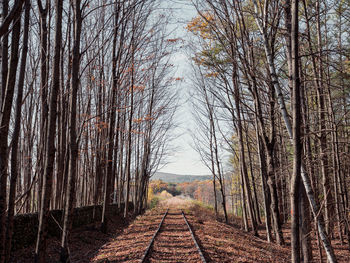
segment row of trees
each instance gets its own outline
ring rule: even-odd
[[[0,5],[1,14],[0,33],[1,63],[0,92],[1,119],[0,142],[0,263],[9,262],[10,258],[14,214],[39,212],[39,226],[35,253],[37,262],[45,262],[48,217],[50,209],[65,209],[62,229],[61,262],[69,262],[69,236],[72,224],[73,207],[102,204],[102,231],[107,231],[107,220],[111,204],[116,203],[120,208],[124,202],[124,217],[129,215],[128,203],[133,201],[135,213],[140,213],[146,203],[148,181],[152,173],[161,163],[168,149],[169,138],[177,103],[175,86],[177,81],[172,75],[173,67],[170,63],[170,57],[175,51],[177,39],[169,39],[167,27],[168,18],[158,0],[123,0],[119,1],[99,0],[93,1],[69,0],[36,0],[1,0]]]
[[[258,225],[264,215],[268,241],[283,245],[285,241],[282,231],[282,224],[291,218],[292,240],[292,262],[310,262],[312,255],[310,232],[314,231],[320,245],[320,255],[322,260],[321,244],[325,252],[328,262],[337,262],[330,241],[335,238],[350,245],[349,218],[349,194],[350,127],[349,52],[349,3],[345,1],[334,2],[325,0],[303,1],[256,0],[250,1],[192,1],[199,14],[186,26],[192,37],[191,54],[193,61],[193,82],[194,114],[200,133],[196,131],[194,144],[213,175],[214,188],[223,197],[222,208],[226,214],[225,199],[230,195],[235,196],[239,191],[242,210],[244,230],[250,229],[258,236]],[[230,163],[233,167],[233,180],[226,180],[226,184],[233,182],[233,191],[225,191],[225,175],[227,152],[231,152]]]

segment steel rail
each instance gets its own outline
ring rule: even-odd
[[[159,232],[162,225],[166,216],[167,216],[168,212],[169,209],[168,208],[164,215],[160,223],[151,240],[143,256],[140,261],[140,263],[144,263],[148,255],[151,248],[158,233]]]
[[[202,261],[202,263],[207,263],[205,258],[196,239],[189,223],[188,222],[186,217],[183,211],[181,211],[184,219],[186,223],[191,234],[192,238],[199,253]]]
[[[160,223],[151,240],[140,261],[140,263],[145,263],[153,244],[154,244],[155,239],[158,234],[165,219],[168,213],[169,209],[167,209],[167,210],[163,216],[163,217]],[[207,262],[203,254],[191,228],[190,224],[189,224],[184,212],[181,209],[181,213],[186,224],[191,234],[193,240],[201,259],[202,263],[207,263]]]

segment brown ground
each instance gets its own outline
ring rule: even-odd
[[[237,218],[230,218],[230,225],[218,222],[214,218],[214,214],[210,211],[198,205],[193,205],[189,211],[192,215],[187,217],[192,225],[199,240],[200,245],[203,249],[204,255],[210,258],[211,262],[290,262],[290,225],[286,223],[283,227],[283,235],[286,243],[285,247],[281,247],[266,241],[266,234],[264,225],[260,226],[259,234],[259,238],[255,237],[250,233],[246,233],[240,229],[241,220]],[[339,240],[335,239],[332,243],[338,263],[350,263],[350,255],[347,244],[341,244]],[[321,262],[316,237],[312,236],[313,256],[313,263],[326,262],[326,257],[323,250]]]
[[[129,227],[124,230],[122,234],[118,236],[113,240],[107,243],[103,246],[97,251],[95,257],[89,262],[114,262],[112,263],[123,262],[134,263],[139,262],[150,241],[160,222],[164,213],[165,213],[165,209],[161,208],[157,208],[147,212],[143,215],[138,217]]]
[[[184,209],[187,218],[193,230],[207,262],[282,262],[289,262],[289,249],[280,247],[253,236],[242,231],[235,227],[218,222],[213,219],[212,213],[197,206],[192,206],[189,201],[175,197],[164,202],[160,208],[150,211],[139,219],[143,221],[138,224],[134,223],[120,236],[102,248],[94,259],[97,262],[138,262],[146,249],[149,242],[167,207],[172,207],[169,214],[165,219],[161,229],[150,252],[149,262],[201,262],[198,252],[192,240],[189,232],[180,212],[179,208]],[[151,228],[144,229],[143,225],[148,222],[154,222],[155,218],[158,218]],[[141,243],[147,240],[148,238],[148,243]]]
[[[249,233],[245,233],[241,230],[235,227],[213,220],[210,214],[205,214],[201,217],[196,216],[198,212],[196,209],[191,215],[187,216],[189,222],[193,228],[199,244],[203,249],[204,256],[208,259],[208,262],[218,262],[222,263],[227,262],[273,262],[290,262],[289,255],[290,253],[288,248],[283,248],[256,237]]]
[[[73,231],[69,249],[71,252],[71,263],[86,263],[90,262],[102,245],[112,240],[122,232],[127,227],[129,222],[133,220],[133,218],[129,218],[125,220],[119,217],[115,217],[110,220],[108,227],[109,229],[109,234],[103,234],[100,230],[100,224],[92,224]],[[18,250],[12,253],[12,258],[11,263],[33,263],[34,259],[35,243],[33,245],[27,248]],[[60,249],[60,238],[49,238],[47,243],[47,253],[46,262],[51,263],[58,262]]]
[[[115,218],[110,226],[110,233],[107,235],[100,232],[97,225],[74,231],[70,248],[72,255],[71,263],[104,262],[115,262],[135,263],[140,261],[167,208],[171,207],[170,213],[165,220],[160,232],[156,239],[150,254],[149,262],[201,262],[197,251],[181,215],[179,208],[183,209],[205,257],[208,262],[233,262],[290,262],[290,233],[288,229],[283,230],[287,245],[284,247],[280,247],[264,240],[264,231],[259,231],[261,238],[256,237],[239,229],[239,221],[233,220],[235,224],[229,225],[216,221],[212,212],[208,210],[183,199],[174,197],[168,200],[158,207],[147,212],[143,215],[136,218],[130,225],[119,218]],[[34,246],[14,252],[14,262],[19,263],[33,262]],[[336,240],[331,243],[335,248],[338,262],[350,262],[350,255],[347,249],[347,245],[342,245]],[[47,263],[57,262],[59,251],[59,239],[49,239]],[[313,241],[315,262],[320,262],[315,240]]]

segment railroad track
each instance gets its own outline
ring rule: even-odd
[[[206,261],[196,239],[189,223],[188,222],[184,212],[180,210],[170,213],[168,208],[163,216],[161,221],[150,242],[140,262],[140,263],[159,262],[199,262],[206,263]]]

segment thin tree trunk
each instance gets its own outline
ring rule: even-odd
[[[12,241],[13,227],[13,221],[15,206],[15,198],[16,186],[18,175],[18,168],[17,164],[18,160],[18,147],[20,134],[22,106],[23,91],[25,75],[28,47],[29,24],[30,14],[30,1],[26,0],[25,7],[24,29],[23,36],[23,45],[22,49],[20,70],[17,88],[16,110],[15,117],[15,125],[13,133],[12,147],[11,158],[11,174],[10,187],[8,209],[7,225],[6,242],[6,262],[10,262],[10,257]]]
[[[115,102],[116,104],[117,87],[118,89],[117,82],[118,82],[117,75],[117,61],[116,46],[118,30],[119,14],[120,3],[116,2],[115,5],[115,13],[114,32],[113,37],[112,60],[112,82],[110,107],[109,120],[109,130],[108,132],[109,140],[107,156],[107,165],[105,183],[105,188],[104,195],[102,216],[101,227],[102,232],[107,233],[107,220],[106,216],[108,215],[109,211],[111,191],[113,185],[112,176],[114,144],[115,130],[116,109]]]
[[[269,188],[267,186],[267,179],[266,162],[265,153],[262,146],[261,137],[258,133],[257,125],[258,126],[257,121],[256,120],[256,130],[257,144],[259,155],[260,172],[262,184],[262,188],[264,201],[265,219],[265,223],[267,239],[268,242],[272,242],[272,238],[271,219],[271,212],[270,208],[271,204],[271,197]]]
[[[290,75],[292,76],[292,90],[293,120],[293,146],[294,150],[293,155],[293,174],[291,180],[290,200],[291,204],[291,228],[292,262],[296,263],[300,262],[300,242],[299,231],[300,209],[300,200],[299,195],[301,172],[302,143],[301,140],[301,109],[300,94],[299,61],[299,55],[298,51],[299,45],[298,41],[299,23],[298,16],[299,4],[299,0],[292,0],[291,11],[291,49],[292,71]]]
[[[260,216],[258,199],[257,196],[257,192],[256,188],[255,179],[253,168],[253,163],[251,153],[251,148],[248,142],[248,136],[246,132],[247,149],[248,153],[249,166],[251,175],[253,192],[253,200],[255,215],[258,224],[261,224],[261,220]]]
[[[70,156],[69,169],[67,187],[65,205],[64,221],[63,226],[61,245],[60,262],[70,262],[68,246],[70,233],[72,228],[72,220],[75,198],[76,177],[78,153],[78,144],[76,131],[77,121],[77,94],[80,83],[80,47],[82,24],[82,13],[80,0],[74,0],[73,4],[74,22],[74,38],[72,56],[72,73],[71,84],[70,109],[70,130],[69,128],[70,140],[69,150]]]
[[[236,106],[237,128],[240,154],[239,155],[240,164],[242,167],[242,171],[243,181],[246,193],[248,208],[249,216],[251,220],[252,225],[252,229],[254,233],[255,236],[258,236],[257,224],[256,223],[253,212],[252,199],[251,190],[250,188],[248,174],[246,164],[244,148],[243,141],[241,113],[240,106],[240,94],[238,84],[236,78],[236,76],[233,76],[234,88],[234,97]],[[236,72],[233,73],[236,74]]]
[[[249,231],[249,227],[248,222],[246,208],[245,195],[246,197],[244,184],[243,177],[242,167],[240,165],[240,175],[241,193],[240,198],[241,196],[241,205],[242,209],[243,225],[244,229],[247,233]]]
[[[3,107],[4,99],[6,91],[6,87],[8,71],[8,42],[9,34],[5,34],[2,38],[2,52],[1,77],[1,96],[0,100],[1,104],[0,103],[1,108]],[[8,14],[9,5],[9,1],[3,0],[2,1],[2,17],[3,15],[5,21]]]
[[[326,110],[324,94],[323,79],[323,74],[322,55],[323,57],[322,45],[323,45],[321,33],[320,8],[320,1],[318,0],[316,2],[317,18],[316,16],[317,24],[317,37],[318,43],[319,61],[318,75],[314,76],[319,80],[319,84],[320,85],[316,86],[317,90],[317,96],[319,107],[318,111],[319,123],[319,128],[320,132],[319,137],[320,149],[319,147],[322,178],[322,183],[324,199],[324,203],[325,211],[324,209],[325,230],[329,237],[333,235],[333,224],[331,220],[332,216],[331,215],[334,211],[333,207],[332,194],[332,190],[330,184],[328,168],[327,142],[326,123]]]
[[[131,62],[131,75],[130,102],[130,109],[128,118],[128,128],[127,147],[126,172],[126,190],[125,199],[124,214],[124,218],[126,218],[128,214],[129,199],[130,193],[131,170],[131,162],[132,144],[131,146],[132,140],[132,122],[134,110],[134,86],[135,84],[134,79],[135,69],[134,58],[135,54],[134,39],[134,35],[132,35],[131,44],[131,53],[132,51],[131,57],[132,55]],[[134,23],[135,17],[133,17],[132,23],[132,27],[134,30]]]
[[[53,84],[51,92],[50,104],[48,122],[48,128],[46,141],[44,169],[42,188],[41,204],[40,208],[39,219],[39,224],[37,240],[36,244],[35,257],[35,261],[38,263],[42,263],[46,262],[46,249],[47,227],[47,222],[49,217],[50,211],[49,213],[52,188],[52,182],[55,154],[56,121],[57,117],[57,99],[59,91],[60,86],[59,79],[60,75],[59,73],[60,63],[59,65],[60,58],[60,54],[58,51],[58,57],[56,52],[61,49],[61,45],[56,43],[55,50],[55,59],[53,71]],[[56,28],[56,38],[58,33],[57,31],[61,28]],[[60,24],[62,19],[58,19]],[[46,78],[46,75],[41,78]],[[59,0],[56,0],[59,2],[63,3]],[[47,12],[47,6],[46,9]],[[46,73],[46,67],[45,70]]]
[[[40,145],[38,167],[40,176],[39,177],[39,189],[43,189],[43,177],[45,166],[46,141],[47,137],[48,123],[47,124],[48,116],[48,104],[47,100],[48,92],[48,32],[47,21],[49,5],[49,0],[46,0],[45,7],[43,7],[42,0],[38,0],[38,5],[40,20],[40,93],[41,103],[40,126]],[[38,207],[38,211],[40,210],[41,200],[42,196],[40,191],[37,192]]]
[[[17,67],[19,58],[18,54],[19,48],[21,25],[20,21],[21,9],[19,9],[16,14],[16,19],[13,24],[11,40],[11,51],[10,66],[6,80],[6,88],[3,101],[2,108],[2,112],[0,130],[0,200],[0,263],[4,262],[6,257],[5,253],[6,227],[6,210],[7,206],[6,202],[7,192],[8,163],[8,139],[10,122],[11,112],[16,80]],[[3,56],[3,59],[6,59],[6,63],[8,58]],[[3,65],[5,63],[3,60]]]
[[[319,207],[315,199],[313,191],[311,186],[310,179],[306,173],[305,167],[303,163],[301,163],[301,174],[302,180],[306,190],[307,196],[311,206],[314,217],[316,220],[321,239],[327,255],[327,259],[332,263],[337,262],[334,252],[326,232],[324,226],[322,219],[319,214]],[[289,118],[286,108],[283,95],[281,89],[278,79],[271,50],[265,31],[260,23],[259,19],[257,17],[256,22],[257,26],[258,24],[259,29],[263,36],[264,40],[263,42],[264,44],[265,53],[274,87],[277,95],[278,101],[280,108],[285,124],[287,130],[291,141],[293,137],[291,124]],[[253,0],[254,5],[255,9],[255,13],[258,15],[259,11],[258,5],[256,0]]]

